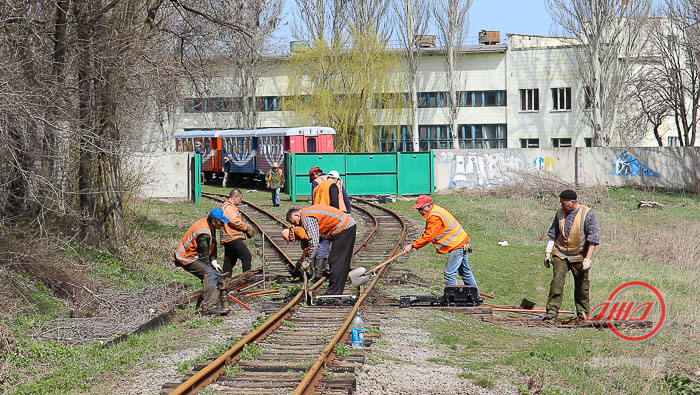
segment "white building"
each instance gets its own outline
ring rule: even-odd
[[[572,46],[563,38],[531,35],[509,34],[507,44],[466,46],[461,48],[456,69],[459,75],[460,109],[458,117],[460,148],[496,148],[581,147],[590,146],[593,132],[585,121],[589,105],[574,68]],[[418,81],[419,92],[419,137],[421,150],[440,148],[453,148],[446,105],[448,87],[444,63],[444,50],[440,48],[426,48],[420,62]],[[184,97],[182,106],[175,110],[168,127],[172,133],[188,130],[238,128],[240,121],[235,94],[230,87],[232,79],[221,76],[206,97]],[[258,127],[275,127],[290,126],[291,117],[280,110],[280,102],[287,93],[289,79],[285,67],[285,56],[270,57],[271,66],[260,80],[257,93],[259,106]],[[384,128],[377,146],[380,151],[411,150],[411,139],[407,132],[408,120],[404,119],[400,127]],[[649,134],[639,142],[639,146],[657,146],[654,137]],[[662,131],[664,144],[675,131],[665,124]]]

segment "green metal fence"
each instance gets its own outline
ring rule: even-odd
[[[198,204],[201,196],[202,178],[202,173],[201,169],[202,157],[200,154],[192,154],[190,161],[190,184],[192,188],[191,191],[192,200],[193,200],[195,204]]]
[[[434,189],[432,152],[421,152],[419,153],[330,153],[304,154],[294,153],[285,155],[285,169],[288,182],[285,192],[289,194],[294,202],[299,195],[310,195],[311,189],[308,173],[312,167],[317,166],[326,173],[332,170],[337,170],[340,174],[349,195],[389,195],[430,194]]]

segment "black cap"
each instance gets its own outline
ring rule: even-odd
[[[571,190],[564,190],[564,191],[560,193],[559,197],[563,199],[570,200],[575,200],[577,199],[577,195],[575,191]]]

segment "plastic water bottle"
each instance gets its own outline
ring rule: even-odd
[[[364,343],[364,323],[361,317],[361,313],[357,312],[355,317],[352,323],[352,348],[362,348]]]

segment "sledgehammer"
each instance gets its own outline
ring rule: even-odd
[[[365,284],[371,280],[371,276],[363,275],[368,272],[372,272],[377,270],[390,263],[394,260],[405,253],[402,251],[387,259],[387,260],[368,270],[363,267],[356,268],[349,272],[348,276],[350,279],[353,286],[360,286]]]

